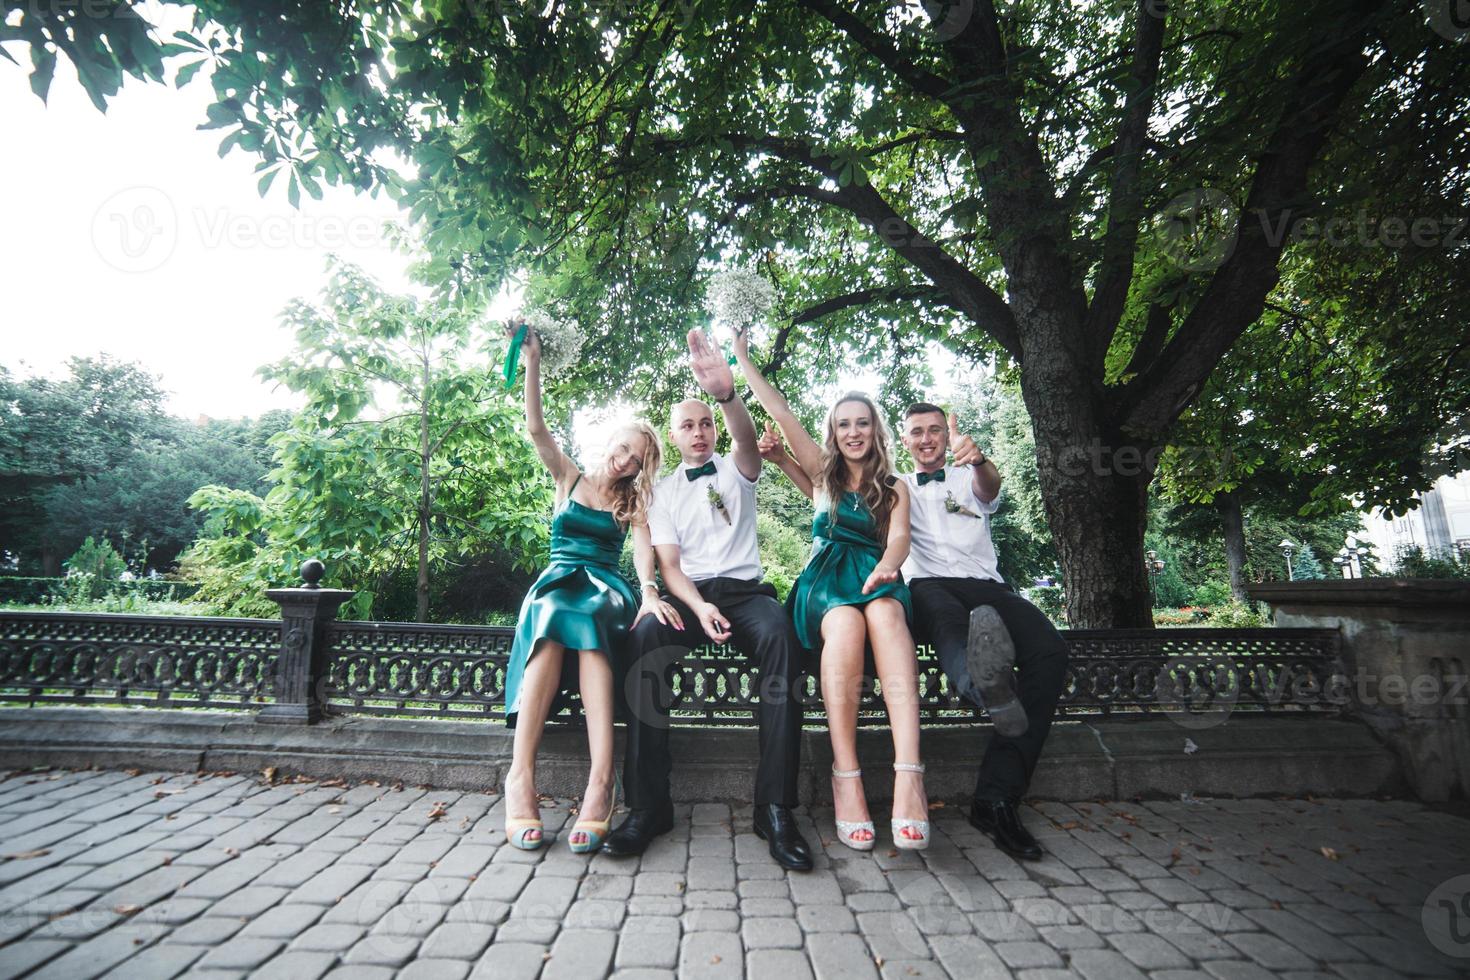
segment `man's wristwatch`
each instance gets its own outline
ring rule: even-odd
[[[642,590],[652,589],[657,596],[658,591],[658,587],[656,583],[652,581],[643,581],[641,585]]]
[[[725,398],[716,398],[715,401],[720,404],[726,404],[734,400],[738,394],[738,389],[733,387],[730,395]]]

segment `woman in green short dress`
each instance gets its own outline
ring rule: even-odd
[[[856,745],[856,724],[867,647],[871,647],[894,742],[894,805],[891,826],[895,847],[920,850],[928,845],[929,829],[919,750],[917,659],[909,624],[912,600],[898,572],[910,549],[908,486],[892,474],[891,439],[871,399],[853,392],[837,401],[828,415],[822,447],[805,430],[783,397],[762,375],[749,356],[747,335],[739,334],[734,351],[754,393],[786,437],[793,455],[788,457],[772,431],[761,442],[763,455],[774,461],[816,502],[812,555],[787,599],[797,633],[808,649],[819,650],[820,680],[834,756],[832,787],[839,840],[858,850],[872,850],[876,837],[864,797]]]
[[[507,837],[515,848],[534,850],[544,842],[535,781],[536,759],[544,723],[561,685],[564,653],[575,654],[579,691],[586,720],[591,768],[579,818],[568,838],[572,850],[581,853],[599,848],[615,805],[613,743],[613,676],[609,660],[637,618],[652,614],[664,621],[673,611],[657,599],[657,590],[645,590],[642,606],[617,569],[628,530],[634,535],[635,566],[642,581],[653,582],[655,561],[645,520],[661,458],[660,439],[647,423],[633,422],[614,431],[602,463],[584,474],[556,443],[544,422],[540,386],[540,341],[529,330],[521,350],[525,365],[525,399],[529,434],[541,459],[555,479],[559,504],[552,523],[551,561],[523,600],[506,673],[506,722],[515,729],[512,763],[505,779]]]

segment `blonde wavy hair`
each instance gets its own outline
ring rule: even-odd
[[[643,437],[647,447],[643,455],[641,467],[637,475],[616,481],[611,488],[613,502],[612,513],[616,520],[625,526],[646,524],[653,494],[653,486],[659,476],[662,457],[662,441],[655,431],[647,422],[636,420],[619,427],[615,434],[631,432]]]
[[[891,513],[897,499],[897,492],[891,485],[894,481],[893,436],[873,401],[863,392],[850,391],[839,399],[830,409],[826,419],[821,470],[816,481],[818,487],[834,506],[847,487],[847,462],[838,446],[835,430],[835,413],[843,404],[855,402],[863,404],[867,409],[873,424],[873,436],[867,457],[863,460],[858,490],[877,523],[879,544],[886,541]]]

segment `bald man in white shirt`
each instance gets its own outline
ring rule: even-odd
[[[910,489],[911,551],[901,571],[912,592],[917,636],[932,645],[954,689],[969,701],[988,710],[996,729],[981,764],[969,821],[1013,856],[1034,860],[1042,858],[1041,847],[1020,823],[1017,805],[1035,771],[1065,680],[1068,659],[1065,642],[1046,616],[1002,580],[990,532],[990,519],[1001,503],[1001,477],[994,464],[938,405],[918,402],[906,410],[900,434],[918,469],[903,476]]]

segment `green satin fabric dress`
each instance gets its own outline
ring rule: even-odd
[[[906,618],[913,619],[910,591],[902,581],[880,585],[870,594],[862,594],[862,587],[882,557],[883,548],[877,537],[877,525],[861,494],[855,491],[844,492],[835,509],[829,507],[817,513],[813,523],[813,549],[811,557],[790,592],[787,602],[799,639],[809,651],[821,649],[821,624],[823,616],[833,607],[847,605],[861,606],[877,598],[895,598],[903,604]]]
[[[515,637],[507,666],[505,686],[506,724],[513,728],[520,705],[521,683],[527,665],[542,639],[559,643],[569,650],[600,650],[610,657],[626,637],[639,605],[633,588],[617,570],[626,533],[609,511],[590,508],[571,499],[570,492],[567,500],[554,517],[551,529],[551,561],[530,588],[520,609]]]

